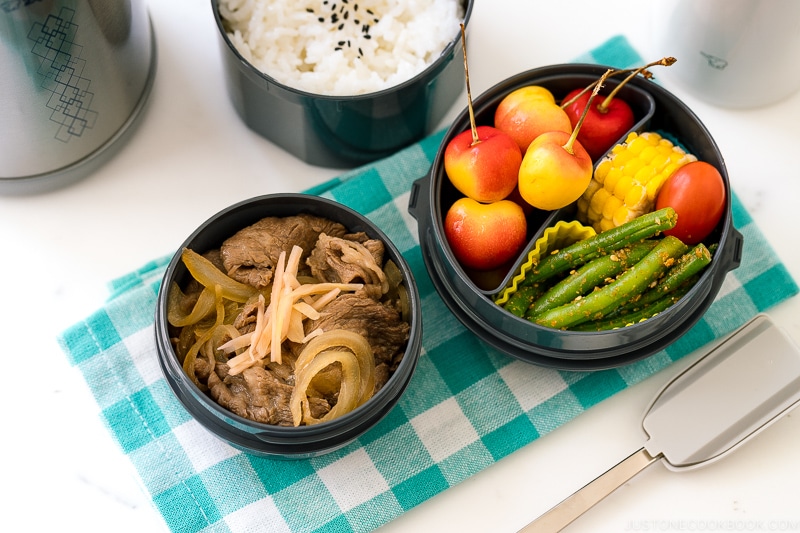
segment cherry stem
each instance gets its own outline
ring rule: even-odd
[[[616,95],[626,83],[635,77],[640,73],[650,67],[657,66],[669,66],[675,63],[677,60],[672,57],[666,57],[650,63],[632,71],[624,80],[620,82],[598,106],[598,112],[605,113],[607,112],[611,102]]]
[[[598,83],[599,79],[594,81],[590,84],[584,88],[578,93],[568,100],[562,101],[560,106],[563,110],[578,100],[582,96],[593,89]],[[633,71],[635,69],[619,69],[613,71],[609,76],[609,77]]]
[[[653,74],[646,69],[649,66],[661,65],[668,66],[677,61],[676,58],[668,57],[639,68],[618,69],[613,71],[609,76],[610,77],[633,72],[641,75],[646,79],[653,79]],[[584,88],[578,93],[568,100],[562,101],[560,108],[565,109],[576,101],[582,96],[593,89],[598,82],[598,80],[596,80]],[[629,76],[621,85],[627,82],[632,76]]]
[[[599,92],[606,80],[614,71],[614,69],[608,69],[595,84],[591,94],[585,106],[581,116],[573,129],[572,133],[568,140],[563,147],[570,155],[574,155],[573,146],[577,138],[580,129],[587,115],[594,98]]]
[[[468,109],[470,121],[470,126],[472,134],[472,141],[471,146],[477,145],[480,141],[478,135],[471,94],[467,56],[465,30],[465,26],[462,22],[460,25],[461,33],[461,41],[464,61],[464,65],[466,88],[468,103]]]

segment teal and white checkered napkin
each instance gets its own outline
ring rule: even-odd
[[[193,420],[174,397],[160,373],[155,350],[153,320],[157,291],[168,258],[155,261],[111,284],[112,296],[104,307],[63,333],[59,340],[71,363],[79,368],[98,403],[105,424],[133,465],[168,527],[175,532],[273,531],[278,532],[364,532],[378,527],[577,416],[591,406],[658,371],[689,352],[734,330],[755,314],[796,293],[799,289],[738,200],[734,198],[733,219],[745,242],[740,268],[728,275],[719,296],[701,321],[677,342],[651,358],[617,369],[583,373],[546,369],[520,362],[483,344],[454,318],[434,291],[420,253],[415,222],[406,214],[411,181],[426,174],[443,136],[441,132],[391,157],[347,174],[313,191],[363,212],[389,235],[411,265],[421,291],[424,320],[423,350],[416,373],[402,399],[383,421],[350,446],[319,458],[291,461],[266,459],[242,453],[216,439]],[[623,38],[615,38],[580,59],[622,67],[640,65],[642,61]]]

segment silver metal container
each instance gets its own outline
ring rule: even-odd
[[[145,5],[141,0],[0,0],[0,193],[21,193],[38,192],[67,184],[84,177],[107,160],[130,132],[147,100],[156,70],[155,39]]]

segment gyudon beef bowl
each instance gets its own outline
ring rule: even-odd
[[[293,458],[320,455],[344,446],[371,428],[396,404],[413,374],[421,347],[421,325],[419,297],[413,276],[402,255],[383,232],[362,215],[334,201],[302,194],[277,194],[253,198],[231,206],[208,219],[182,245],[166,269],[158,298],[154,329],[159,359],[166,380],[179,401],[200,424],[232,446],[256,454]]]
[[[467,24],[472,10],[473,0],[441,0],[405,1],[365,0],[345,2],[320,0],[297,2],[285,0],[267,2],[211,0],[217,26],[228,92],[236,112],[249,128],[309,164],[345,169],[385,157],[433,132],[464,89],[464,71],[460,46],[460,23]]]

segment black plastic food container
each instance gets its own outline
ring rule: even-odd
[[[707,240],[720,243],[712,261],[693,288],[669,309],[643,322],[616,330],[597,332],[566,331],[543,327],[513,315],[492,301],[528,254],[528,246],[500,285],[494,288],[478,287],[456,260],[445,238],[443,220],[450,205],[461,196],[445,175],[443,165],[444,149],[451,139],[469,127],[469,116],[466,109],[459,115],[445,135],[428,175],[413,183],[408,210],[418,220],[419,238],[425,263],[432,280],[444,302],[462,323],[489,344],[512,356],[537,365],[570,370],[592,370],[616,367],[650,356],[676,341],[698,321],[716,297],[727,273],[739,266],[744,238],[732,224],[730,183],[722,155],[707,129],[690,109],[672,94],[657,84],[639,77],[630,82],[632,90],[643,91],[652,98],[652,109],[642,115],[640,110],[635,130],[663,131],[675,137],[688,151],[717,168],[723,176],[727,197],[723,218]],[[473,101],[477,124],[491,124],[497,106],[504,96],[516,89],[528,85],[539,85],[548,88],[559,101],[568,91],[587,85],[601,76],[609,67],[585,64],[564,64],[533,69],[510,78],[494,86]],[[550,212],[534,210],[529,217],[530,244],[549,226],[559,219],[571,219],[571,208]],[[639,93],[630,95],[637,103],[641,99]],[[622,90],[619,98],[629,99]],[[609,78],[609,87],[616,82]]]
[[[199,423],[222,440],[245,452],[278,458],[308,458],[333,451],[351,442],[380,421],[397,403],[413,375],[421,349],[422,333],[419,293],[411,270],[399,251],[383,232],[365,217],[343,205],[324,198],[301,194],[275,194],[252,198],[226,208],[206,221],[186,239],[167,267],[158,296],[155,320],[155,339],[160,364],[166,381],[179,401]],[[351,232],[364,232],[372,238],[380,239],[385,245],[385,259],[394,261],[402,272],[405,286],[408,290],[411,322],[410,335],[402,361],[387,383],[368,401],[353,411],[336,419],[310,426],[284,427],[255,422],[236,415],[218,404],[198,388],[184,372],[170,344],[167,317],[167,292],[173,281],[183,287],[190,276],[181,259],[181,250],[185,247],[200,253],[219,247],[224,240],[239,230],[267,216],[289,216],[304,212],[342,223]]]
[[[350,168],[388,156],[431,133],[452,107],[464,88],[464,69],[459,32],[454,33],[452,40],[433,63],[413,78],[396,86],[381,91],[355,96],[327,96],[314,94],[286,86],[253,66],[241,56],[226,34],[224,21],[220,16],[217,0],[212,0],[211,4],[217,26],[228,93],[236,111],[249,128],[309,164],[335,168]],[[465,27],[472,12],[473,0],[462,0]]]

